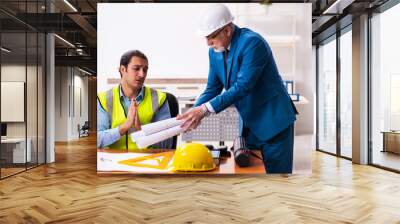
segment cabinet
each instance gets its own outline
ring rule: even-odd
[[[390,152],[400,154],[400,131],[391,131],[389,132],[382,132],[383,134],[383,152]]]

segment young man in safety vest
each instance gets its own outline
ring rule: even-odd
[[[107,147],[111,149],[127,149],[130,151],[142,151],[146,149],[138,149],[137,145],[130,139],[130,134],[141,129],[141,125],[170,118],[171,116],[169,107],[166,101],[166,93],[152,89],[143,85],[146,78],[148,67],[148,59],[143,53],[137,50],[131,50],[121,56],[119,71],[121,76],[121,81],[119,85],[105,92],[98,93],[97,110],[98,115],[97,120],[97,147],[102,148]],[[172,139],[168,139],[153,146],[153,148],[172,148]]]

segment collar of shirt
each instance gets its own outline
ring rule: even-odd
[[[228,52],[229,50],[230,52],[231,44],[233,37],[232,37],[229,44],[227,48]],[[232,36],[235,30],[235,27],[233,27],[232,32]]]
[[[144,89],[145,89],[143,85],[140,91],[135,100],[136,100],[138,104],[140,104],[144,97]],[[122,97],[123,101],[128,101],[130,104],[130,99],[126,96],[124,94],[122,90],[121,84],[120,86],[119,84],[120,94],[120,100]]]

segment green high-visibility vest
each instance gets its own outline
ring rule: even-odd
[[[98,93],[98,98],[101,105],[104,110],[108,113],[111,120],[111,128],[115,128],[120,126],[122,124],[127,120],[127,112],[124,108],[120,98],[120,91],[119,86],[117,86],[105,92]],[[138,114],[141,125],[149,124],[151,122],[154,115],[157,110],[162,106],[166,99],[166,93],[150,88],[144,86],[144,95],[143,99],[138,106]],[[132,141],[128,133],[121,137],[119,140],[108,146],[111,149],[127,149],[130,151],[137,151],[141,152],[145,149],[138,149],[136,143]]]

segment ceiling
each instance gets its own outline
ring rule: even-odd
[[[29,31],[49,32],[53,32],[58,35],[55,40],[56,65],[74,66],[78,66],[96,74],[96,58],[97,53],[96,49],[97,41],[97,3],[144,2],[178,2],[176,1],[141,1],[127,0],[123,1],[87,0],[1,0],[0,5],[0,25],[3,33],[2,38],[9,38],[7,42],[13,42],[12,46],[16,49],[25,50],[17,46],[25,46],[25,38],[22,38],[26,29]],[[335,32],[339,20],[341,20],[340,26],[345,26],[351,23],[351,18],[367,10],[371,10],[385,3],[388,0],[336,0],[340,3],[336,5],[335,0],[267,0],[265,1],[229,1],[232,2],[255,2],[267,4],[274,3],[312,3],[313,42],[314,44]],[[35,45],[33,43],[28,45],[28,54]],[[197,1],[200,2],[220,2],[219,1],[208,1]]]

